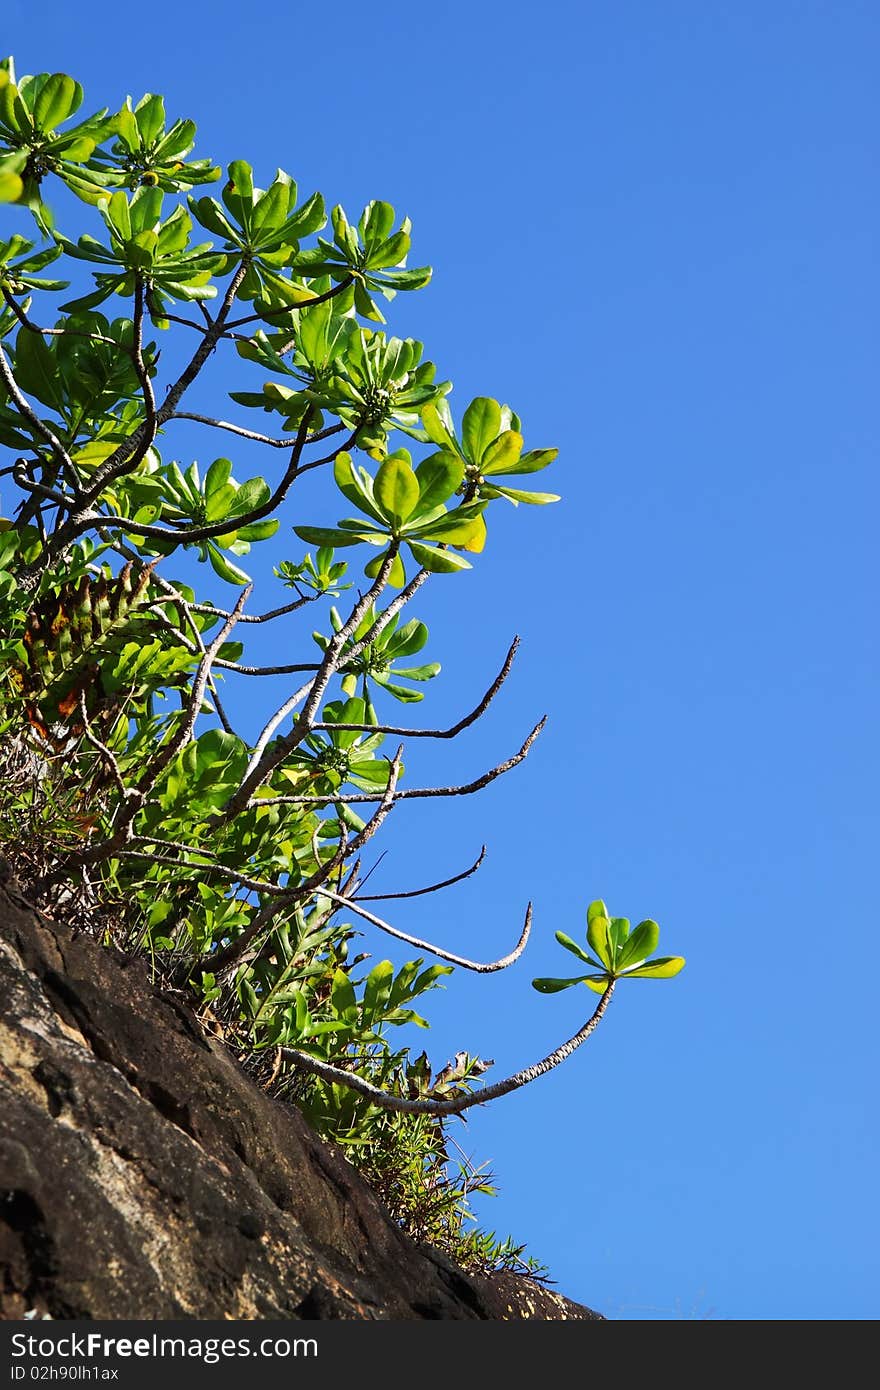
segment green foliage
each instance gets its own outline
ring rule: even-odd
[[[586,939],[593,956],[562,931],[556,931],[556,940],[579,960],[592,968],[590,973],[568,978],[540,978],[533,980],[533,987],[543,993],[555,993],[581,983],[597,993],[603,993],[610,982],[630,978],[665,979],[674,977],[684,968],[684,957],[655,957],[660,928],[654,920],[646,919],[631,931],[629,919],[609,917],[604,901],[596,900],[589,905]]]
[[[423,682],[433,679],[441,670],[440,664],[435,662],[411,666],[397,666],[397,662],[421,651],[427,643],[429,635],[426,625],[417,619],[401,625],[397,615],[391,618],[377,636],[369,641],[369,635],[378,617],[375,607],[370,606],[342,649],[339,672],[342,677],[341,688],[346,695],[354,696],[360,682],[365,718],[376,723],[370,690],[373,682],[400,703],[420,703],[425,696],[422,692],[399,684],[400,679]],[[344,626],[342,617],[334,606],[329,612],[332,632],[339,635]],[[312,638],[325,653],[332,638],[315,631]],[[394,583],[393,571],[388,583]],[[349,658],[348,652],[357,653]]]
[[[230,162],[219,198],[191,192],[222,177],[212,159],[194,155],[196,127],[188,117],[168,123],[159,94],[81,118],[82,87],[65,73],[17,77],[10,59],[0,66],[0,198],[15,225],[0,243],[0,441],[15,494],[10,516],[0,518],[0,839],[29,888],[59,919],[98,926],[103,940],[148,954],[157,978],[185,986],[260,1077],[292,1094],[320,1131],[344,1145],[375,1181],[406,1228],[482,1268],[522,1267],[521,1247],[470,1229],[469,1195],[489,1184],[452,1157],[447,1121],[435,1114],[397,1113],[347,1084],[348,1076],[377,1086],[389,1100],[458,1103],[487,1065],[463,1052],[435,1077],[424,1053],[414,1059],[399,1030],[428,1027],[420,1009],[452,967],[352,955],[361,852],[400,795],[407,766],[392,737],[394,708],[421,700],[440,663],[411,663],[428,645],[428,627],[401,612],[426,579],[467,570],[489,546],[493,504],[557,500],[509,483],[552,463],[555,449],[524,449],[521,421],[507,405],[478,396],[455,423],[444,382],[416,339],[386,334],[378,304],[425,286],[431,271],[407,266],[412,226],[385,201],[371,200],[356,223],[316,192],[304,199],[283,169],[262,189],[244,160]],[[558,936],[592,970],[583,983],[674,974],[680,959],[651,960],[657,928],[610,919],[591,908],[589,954]],[[298,673],[306,679],[274,711],[257,740],[236,734],[224,704],[229,676]],[[248,623],[282,622],[312,603],[326,603],[326,620],[299,635],[304,660],[290,662],[291,628],[281,636],[282,665],[259,668],[243,661]],[[283,601],[264,615],[247,612],[252,581],[237,562],[283,529],[313,549],[274,560]],[[190,412],[187,394],[215,353],[226,351],[239,368],[242,388],[230,393],[244,423]],[[200,421],[207,441],[222,432],[227,453],[183,463],[174,455],[176,419]],[[320,468],[329,484],[313,515],[285,510],[300,475]],[[58,230],[47,200],[53,179],[73,192],[88,226]],[[230,456],[243,439],[273,451],[266,477],[238,468]],[[164,360],[182,364],[156,397],[159,345],[180,335]],[[336,552],[360,547],[367,584],[354,582]],[[199,598],[190,586],[197,560],[221,592]],[[273,418],[280,439],[254,428],[255,411]],[[349,613],[327,603],[352,590]],[[296,1055],[326,1068],[306,1076]],[[576,981],[536,981],[549,991]]]

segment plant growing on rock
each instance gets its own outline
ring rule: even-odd
[[[517,643],[473,708],[449,728],[411,727],[393,709],[419,703],[440,665],[422,661],[429,630],[406,610],[427,582],[448,583],[483,557],[495,508],[558,500],[521,482],[554,462],[555,449],[526,447],[520,419],[507,405],[479,396],[456,418],[422,343],[387,332],[382,308],[428,283],[430,270],[408,267],[411,225],[383,201],[370,202],[355,222],[316,192],[305,198],[284,170],[260,188],[248,163],[234,159],[225,171],[191,154],[196,130],[191,120],[168,121],[159,95],[81,119],[82,87],[63,73],[16,78],[11,59],[0,68],[0,188],[10,235],[0,243],[0,442],[16,497],[0,534],[0,711],[5,776],[0,815],[5,850],[32,896],[55,915],[149,954],[160,977],[190,989],[211,1021],[270,1084],[294,1096],[320,1129],[387,1178],[377,1154],[398,1154],[398,1173],[446,1171],[445,1118],[524,1085],[566,1058],[599,1024],[619,977],[669,977],[682,959],[655,960],[657,924],[629,925],[592,904],[586,952],[559,932],[559,941],[590,969],[575,979],[534,981],[545,993],[583,982],[601,998],[581,1030],[540,1062],[490,1086],[473,1089],[486,1064],[463,1053],[438,1073],[391,1039],[402,1024],[422,1025],[422,999],[455,967],[485,973],[510,966],[527,946],[532,907],[512,951],[496,962],[471,961],[401,930],[364,905],[361,856],[395,805],[412,798],[468,796],[520,764],[542,729],[541,720],[510,757],[461,785],[409,786],[403,757],[408,740],[453,738],[483,716],[510,672]],[[251,740],[237,733],[223,691],[234,679],[290,675],[293,687]],[[262,667],[244,660],[247,634],[298,625],[310,611],[322,614],[295,661]],[[232,421],[206,411],[194,389],[217,352],[229,353],[239,372]],[[399,967],[352,954],[353,917],[412,947],[419,956]],[[272,540],[284,601],[255,613],[247,555]],[[318,469],[328,485],[313,523],[290,526],[287,507],[298,480]],[[175,457],[181,422],[202,426],[206,461],[186,464]],[[200,562],[228,600],[196,594]],[[444,888],[478,870],[481,859],[449,880],[395,897]],[[76,236],[61,232],[53,207],[57,195]],[[266,475],[248,470],[258,448],[267,456]],[[413,1213],[413,1182],[397,1209]]]

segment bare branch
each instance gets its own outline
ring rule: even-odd
[[[470,783],[445,787],[423,788],[403,788],[396,793],[396,800],[432,797],[446,797],[471,794],[480,790],[523,761],[546,723],[546,715],[538,723],[529,734],[518,752]],[[290,804],[321,805],[336,802],[347,804],[366,804],[378,800],[378,794],[357,793],[353,794],[286,796],[261,798],[260,805]]]
[[[520,639],[516,636],[509,649],[501,670],[493,683],[474,710],[449,728],[444,730],[404,728],[390,725],[345,723],[331,724],[316,722],[311,725],[313,730],[343,730],[384,734],[405,737],[422,737],[440,739],[453,738],[479,719],[486,710],[500,689],[510,672]]]
[[[28,477],[23,462],[19,460],[10,470],[17,485],[26,491],[51,501],[60,508],[68,508],[75,503],[76,499],[71,496],[66,495],[42,483]]]
[[[114,339],[98,333],[89,333],[65,326],[57,328],[44,328],[34,323],[30,320],[22,307],[4,285],[0,285],[0,291],[7,305],[21,324],[27,331],[46,337],[57,337],[66,336],[79,337],[89,341],[106,344],[118,349],[122,346]]]
[[[315,600],[310,596],[305,596],[289,604],[277,608],[261,615],[251,615],[243,614],[238,618],[239,623],[260,624],[295,611]],[[230,616],[229,611],[220,609],[208,604],[193,603],[189,605],[193,612],[225,618]],[[312,667],[304,666],[293,668],[298,670],[318,668],[313,662]]]
[[[173,314],[163,308],[160,314],[152,315],[150,317],[161,317],[169,322],[173,322],[187,327],[204,334],[209,330],[211,320],[208,325],[203,325],[178,315]],[[202,307],[200,302],[198,307]]]
[[[229,330],[251,323],[290,313],[291,309],[304,310],[336,297],[349,287],[354,280],[354,276],[348,276],[329,290],[321,294],[292,306],[255,313],[231,322],[227,325]],[[279,356],[289,349],[295,340],[293,340],[279,352]]]
[[[252,667],[235,662],[218,659],[215,663],[216,667],[247,676],[273,676],[300,673],[306,671],[316,671],[319,667],[314,663],[308,663],[292,664],[280,666]]]
[[[170,418],[174,420],[188,420],[230,432],[250,440],[280,449],[290,449],[292,442],[291,436],[281,438],[269,436],[226,421],[192,412],[176,412]],[[312,444],[344,429],[344,425],[340,423],[327,429],[309,436],[306,443]]]
[[[532,915],[532,904],[528,905],[523,928],[516,946],[510,953],[496,961],[481,963],[456,955],[392,926],[383,919],[362,908],[358,901],[322,888],[320,894],[346,907],[390,935],[418,949],[427,951],[453,964],[477,973],[493,973],[507,968],[519,958],[525,948],[530,934]]]
[[[142,277],[138,276],[135,281],[133,315],[133,344],[132,359],[144,402],[147,445],[148,448],[155,439],[158,426],[155,397],[151,379],[143,355],[144,285]]]
[[[470,867],[454,876],[437,883],[418,889],[401,892],[374,894],[369,895],[359,894],[356,899],[357,902],[407,899],[434,893],[464,880],[471,876],[481,867],[486,855],[487,848],[484,844],[477,859]]]
[[[609,981],[592,1015],[578,1032],[539,1062],[479,1091],[446,1100],[414,1099],[392,1095],[349,1071],[333,1065],[295,1049],[283,1048],[284,1057],[299,1070],[316,1075],[325,1080],[344,1085],[370,1099],[378,1108],[399,1113],[416,1113],[440,1116],[460,1114],[466,1109],[489,1102],[520,1088],[557,1067],[589,1038],[603,1017],[614,990],[614,981]]]

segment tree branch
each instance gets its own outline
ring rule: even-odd
[[[393,807],[402,751],[399,747],[390,767],[389,778],[380,806],[355,838],[349,843],[343,831],[339,848],[327,863],[321,866],[304,882],[292,888],[285,888],[273,893],[274,900],[262,907],[242,934],[227,946],[206,954],[199,964],[210,967],[214,971],[227,970],[238,961],[263,929],[268,926],[280,907],[289,902],[301,901],[317,892],[327,893],[322,886],[334,871],[344,863],[345,859],[358,852],[379,828]]]
[[[476,861],[468,868],[452,877],[437,883],[419,889],[400,892],[373,894],[358,894],[355,901],[359,902],[407,899],[434,893],[464,880],[473,875],[481,866],[486,856],[487,848],[484,844]]]
[[[313,730],[342,730],[385,734],[406,737],[422,737],[440,739],[451,739],[478,720],[486,710],[500,689],[510,672],[520,639],[516,636],[509,649],[501,670],[493,683],[474,710],[448,729],[414,729],[388,725],[345,723],[331,724],[316,722],[311,725]],[[341,662],[340,669],[344,668],[345,662]]]
[[[230,819],[247,805],[255,789],[274,768],[295,748],[310,729],[312,720],[329,682],[338,667],[340,653],[348,638],[357,628],[365,614],[383,591],[399,550],[398,543],[392,541],[372,585],[358,600],[340,631],[330,640],[314,679],[292,694],[265,725],[257,741],[242,782],[221,813],[223,819]],[[306,702],[289,734],[277,741],[277,747],[269,751],[268,746],[279,725],[304,698]]]
[[[471,794],[480,790],[523,761],[546,723],[546,715],[534,727],[516,754],[491,769],[470,783],[445,787],[425,788],[403,788],[396,793],[396,800],[413,798],[446,797]],[[300,804],[305,805],[320,805],[336,802],[347,804],[366,804],[378,800],[378,794],[358,793],[354,794],[287,796],[260,798],[260,805]]]
[[[292,441],[290,437],[280,438],[269,436],[226,421],[192,412],[176,412],[169,419],[176,420],[188,420],[230,432],[255,442],[262,443],[275,448],[290,449]],[[340,423],[322,431],[315,433],[306,440],[307,445],[316,442],[344,429],[344,425]]]
[[[231,322],[228,326],[229,330],[257,321],[263,322],[267,319],[285,314],[290,314],[292,310],[301,311],[315,306],[339,295],[353,283],[354,277],[350,275],[329,290],[308,300],[292,306],[255,313]],[[279,357],[292,346],[295,339],[278,353]]]
[[[610,981],[591,1016],[577,1033],[537,1063],[477,1092],[443,1101],[424,1098],[412,1099],[392,1095],[353,1073],[295,1049],[283,1048],[283,1056],[299,1070],[316,1075],[327,1081],[344,1085],[370,1099],[378,1108],[399,1113],[413,1113],[439,1116],[456,1115],[473,1106],[483,1104],[519,1089],[558,1066],[589,1038],[602,1019],[614,990],[614,981]]]
[[[239,623],[260,624],[295,611],[315,600],[310,596],[305,596],[291,603],[275,609],[261,615],[251,615],[243,614],[238,618]],[[189,605],[193,612],[225,618],[229,618],[230,614],[228,610],[223,610],[208,604],[193,603]],[[316,664],[312,662],[312,667],[302,665],[292,669],[299,670],[317,668]]]
[[[530,934],[532,915],[532,904],[528,904],[523,928],[516,947],[505,956],[493,962],[481,963],[454,954],[392,926],[385,920],[362,908],[357,900],[322,888],[319,894],[346,907],[390,935],[418,949],[427,951],[450,963],[477,973],[492,973],[505,969],[518,960],[526,945]]]

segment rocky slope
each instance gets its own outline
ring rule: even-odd
[[[184,1003],[152,989],[144,966],[33,913],[0,861],[0,1319],[14,1319],[33,1309],[56,1318],[435,1319],[595,1319],[598,1315],[528,1280],[506,1275],[487,1280],[466,1273],[435,1251],[418,1247],[399,1231],[356,1171],[315,1136],[297,1110],[273,1100],[256,1087],[222,1046],[204,1034]]]

